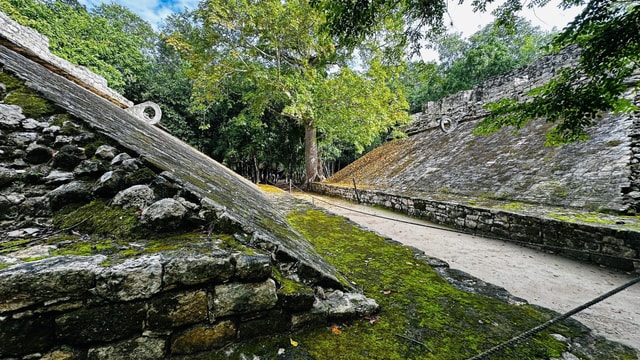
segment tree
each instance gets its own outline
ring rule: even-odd
[[[42,2],[34,0],[0,0],[1,9],[21,24],[35,29],[49,38],[51,52],[73,63],[84,66],[101,75],[107,79],[109,86],[123,94],[129,84],[136,81],[140,75],[148,70],[148,59],[141,50],[146,39],[142,39],[134,32],[128,31],[123,21],[113,21],[119,17],[143,27],[149,25],[125,8],[115,4],[99,6],[98,13],[91,13],[76,1],[50,1]],[[102,16],[99,13],[111,16],[110,20]]]
[[[630,112],[636,108],[623,96],[629,87],[627,80],[638,67],[640,56],[640,2],[632,0],[563,0],[560,5],[564,8],[587,4],[581,14],[554,39],[553,46],[555,51],[574,43],[582,49],[578,69],[566,69],[547,84],[530,92],[532,99],[524,104],[508,99],[490,107],[492,113],[480,126],[478,133],[490,133],[504,126],[520,127],[532,119],[542,117],[557,124],[548,135],[548,143],[560,143],[584,139],[586,135],[585,128],[593,124],[604,111]],[[369,25],[381,22],[390,17],[395,18],[398,11],[410,19],[421,19],[423,23],[433,24],[432,30],[438,30],[442,22],[442,8],[446,6],[444,0],[386,0],[366,1],[367,9],[376,8],[386,10],[379,13],[354,9],[358,1],[343,0],[339,1],[340,6],[333,5],[331,0],[316,0],[315,5],[329,14],[329,27],[339,39],[343,39],[348,45],[353,42],[343,38],[351,36],[359,41],[373,35],[374,27]],[[527,3],[520,0],[507,0],[494,13],[497,17],[497,24],[512,28],[517,20],[516,14]],[[492,0],[472,0],[475,11],[486,11],[486,6]],[[529,2],[526,6],[533,7],[547,5],[547,0]],[[419,22],[407,22],[408,31],[418,31]],[[638,83],[630,85],[637,90]]]
[[[508,99],[489,105],[491,113],[480,125],[476,132],[482,134],[491,133],[504,126],[514,126],[517,130],[531,120],[542,117],[548,121],[556,124],[547,134],[548,145],[560,144],[587,139],[586,128],[593,125],[605,112],[627,113],[638,109],[625,94],[631,90],[637,92],[640,82],[628,82],[633,73],[638,71],[640,63],[640,3],[636,1],[591,0],[580,15],[552,42],[556,51],[572,44],[579,46],[581,50],[578,68],[562,69],[556,77],[546,84],[530,91],[531,100],[524,102]]]
[[[407,104],[400,90],[394,87],[395,67],[383,63],[380,48],[367,48],[367,61],[360,61],[358,71],[346,67],[350,52],[336,46],[331,36],[322,30],[324,16],[303,0],[284,1],[274,0],[255,2],[212,0],[201,3],[193,14],[195,23],[200,25],[196,35],[176,32],[171,35],[171,43],[183,54],[190,64],[189,74],[194,82],[195,109],[204,112],[233,95],[237,95],[244,108],[233,120],[257,128],[263,127],[265,116],[276,114],[292,119],[305,128],[305,181],[312,181],[321,177],[318,141],[325,144],[346,140],[361,150],[374,140],[379,133],[396,124],[407,120]]]
[[[533,26],[527,20],[517,18],[512,31],[490,24],[474,34],[467,39],[463,39],[459,33],[447,34],[435,46],[438,51],[440,64],[433,63],[415,62],[410,65],[403,77],[403,83],[409,88],[408,97],[412,112],[418,112],[424,103],[435,100],[462,90],[467,90],[493,76],[505,73],[515,68],[528,64],[543,54],[543,47],[548,44],[550,38],[548,34]]]

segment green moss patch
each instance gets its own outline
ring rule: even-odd
[[[138,214],[132,210],[126,210],[116,207],[110,207],[100,200],[95,200],[90,203],[70,211],[63,211],[53,217],[54,225],[58,228],[64,229],[71,228],[77,231],[97,235],[108,235],[117,238],[132,238],[139,234],[138,223]]]
[[[392,243],[377,235],[358,228],[342,217],[332,216],[317,210],[300,210],[288,215],[291,225],[313,243],[319,253],[358,288],[381,305],[381,312],[376,316],[351,323],[338,324],[339,334],[328,327],[290,335],[257,340],[236,348],[235,359],[251,353],[271,359],[278,348],[284,348],[288,358],[305,359],[326,359],[338,354],[341,359],[466,359],[546,321],[556,314],[528,305],[519,306],[511,305],[489,298],[460,291],[453,287],[441,277],[424,261],[415,256],[413,249]],[[537,359],[561,356],[568,346],[549,335],[556,332],[570,338],[582,334],[585,330],[569,321],[556,326],[514,347],[495,355],[491,359]],[[297,342],[297,347],[291,344],[290,337]]]
[[[43,98],[35,91],[25,86],[22,81],[19,80],[5,72],[0,72],[0,82],[4,84],[7,87],[8,93],[4,100],[5,103],[20,106],[25,116],[37,119],[46,116],[62,112],[60,109],[49,101]]]

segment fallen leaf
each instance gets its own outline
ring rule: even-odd
[[[333,325],[331,328],[331,330],[334,334],[338,335],[342,334],[342,332],[337,325]]]
[[[291,338],[290,337],[290,342],[293,347],[297,347],[298,346],[298,342],[294,340]]]

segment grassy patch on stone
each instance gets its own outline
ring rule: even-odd
[[[49,101],[43,98],[35,91],[25,86],[23,82],[5,72],[0,71],[0,83],[4,83],[7,88],[8,93],[3,101],[7,104],[17,105],[21,107],[24,115],[36,119],[45,116],[52,115],[61,112],[59,108]]]
[[[382,310],[377,316],[366,320],[336,324],[341,330],[339,334],[327,327],[296,334],[259,339],[236,348],[231,358],[242,358],[251,354],[266,358],[274,358],[278,349],[284,349],[286,359],[457,359],[466,359],[548,320],[554,314],[529,305],[515,306],[482,296],[471,294],[457,290],[436,273],[426,262],[416,257],[412,248],[392,243],[373,233],[362,230],[342,217],[332,216],[317,210],[300,210],[288,216],[293,227],[311,241],[319,253],[368,296],[377,300]],[[535,359],[561,357],[562,352],[567,350],[565,344],[554,339],[550,334],[557,333],[569,337],[578,336],[583,330],[579,327],[572,327],[563,323],[491,358],[494,359]],[[290,337],[297,342],[297,347],[291,344]],[[226,352],[221,358],[228,358]]]
[[[95,200],[76,209],[63,211],[55,215],[53,221],[56,227],[62,229],[72,228],[80,232],[97,235],[109,235],[118,238],[134,238],[139,231],[137,228],[138,222],[138,214],[132,210],[127,210],[117,207],[110,207],[103,201],[99,200]]]

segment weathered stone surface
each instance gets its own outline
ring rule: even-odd
[[[68,256],[51,258],[22,264],[0,271],[0,313],[15,310],[41,302],[53,300],[67,296],[76,297],[81,296],[94,286],[96,274],[103,270],[99,265],[106,258],[103,254],[90,257],[78,257]]]
[[[52,158],[53,153],[53,149],[43,145],[35,143],[31,143],[26,150],[25,160],[32,164],[39,164],[44,163],[48,161]]]
[[[0,167],[0,187],[10,184],[16,180],[19,176],[16,170],[10,168]]]
[[[129,154],[125,153],[118,153],[111,161],[111,165],[119,165],[123,163],[123,162],[127,160],[131,160],[132,158]]]
[[[275,283],[271,278],[266,281],[261,283],[249,283],[245,284],[239,283],[233,283],[226,285],[219,285],[215,287],[213,301],[213,315],[215,318],[227,315],[266,310],[273,308],[277,302],[276,288]]]
[[[266,280],[272,273],[270,256],[261,254],[252,255],[240,253],[238,254],[234,254],[233,258],[235,263],[235,276],[241,280],[248,280],[257,281]]]
[[[291,317],[286,313],[282,311],[269,311],[267,314],[257,318],[241,322],[238,329],[238,337],[242,340],[251,339],[262,336],[265,336],[265,330],[268,329],[271,331],[278,333],[283,333],[287,331],[291,328]]]
[[[40,360],[77,360],[81,359],[81,355],[79,351],[67,350],[68,349],[62,350],[58,349],[50,352],[46,354],[44,354]]]
[[[74,176],[81,179],[92,178],[96,177],[106,172],[107,170],[103,163],[97,160],[83,160],[73,171]]]
[[[96,150],[94,156],[100,159],[107,160],[111,160],[115,157],[117,150],[115,147],[108,145],[100,145]]]
[[[7,140],[9,144],[20,147],[24,147],[37,140],[38,136],[37,132],[14,132],[7,135]]]
[[[315,296],[313,290],[310,288],[300,288],[293,291],[278,291],[278,306],[291,312],[295,312],[308,311],[312,308],[315,301]]]
[[[22,110],[19,106],[0,103],[0,128],[8,130],[16,130],[21,125],[21,121],[26,117],[22,114]]]
[[[48,197],[51,208],[53,211],[57,211],[66,205],[74,203],[88,203],[91,199],[91,184],[86,182],[74,181],[70,183],[62,185],[48,193],[47,197]]]
[[[149,337],[141,337],[134,339],[121,342],[108,346],[92,348],[88,351],[87,359],[92,360],[105,360],[120,359],[143,360],[152,360],[165,358],[165,354],[166,340],[161,338]]]
[[[229,281],[234,276],[234,268],[230,254],[225,253],[213,254],[194,254],[183,252],[177,252],[169,255],[165,255],[165,264],[163,282],[167,285],[193,285],[207,283],[211,282],[220,283]]]
[[[123,263],[107,268],[97,276],[96,281],[95,293],[100,296],[107,299],[117,301],[129,301],[137,299],[147,299],[159,292],[162,286],[162,266],[159,255],[154,256],[148,256],[127,260]]]
[[[6,71],[19,74],[34,88],[55,104],[77,118],[87,122],[94,131],[108,137],[117,139],[121,148],[159,169],[170,170],[176,178],[180,179],[188,191],[202,198],[208,198],[229,214],[234,219],[242,224],[242,228],[250,232],[252,237],[247,238],[247,246],[255,237],[261,245],[273,248],[284,254],[299,261],[308,271],[304,276],[311,276],[308,281],[312,282],[321,281],[337,288],[342,287],[334,268],[318,256],[314,248],[295,232],[282,216],[270,206],[256,206],[255,203],[268,204],[268,201],[259,189],[246,180],[185,144],[159,128],[139,121],[136,117],[111,103],[99,100],[89,91],[24,59],[10,50],[0,47],[0,58],[5,65]],[[108,195],[95,193],[99,197],[114,196],[122,187]],[[278,229],[276,235],[273,229]]]
[[[164,230],[175,230],[181,225],[187,213],[187,209],[175,199],[164,198],[152,204],[143,210],[140,221],[144,225],[161,231]]]
[[[49,185],[56,185],[69,183],[75,179],[74,175],[72,172],[56,170],[52,170],[46,175],[42,179],[45,183]]]
[[[208,301],[207,292],[200,290],[195,291],[166,294],[156,299],[149,304],[148,317],[148,323],[151,329],[168,329],[196,323],[205,323],[208,319]]]
[[[39,315],[41,316],[34,316],[17,320],[5,317],[0,317],[0,358],[8,358],[14,356],[18,356],[43,351],[47,351],[51,346],[55,344],[55,339],[53,329],[53,320],[51,317]]]
[[[224,321],[211,325],[199,325],[184,331],[174,337],[171,343],[171,354],[191,354],[204,351],[217,349],[236,339],[237,330],[235,324],[230,321]]]
[[[55,154],[52,165],[53,167],[68,171],[72,171],[81,161],[87,159],[83,149],[78,147],[74,145],[65,145]]]
[[[360,316],[377,312],[379,308],[379,306],[375,300],[368,298],[362,294],[352,293],[345,293],[339,290],[337,290],[326,294],[326,299],[321,300],[327,305],[328,317],[331,319],[338,319],[351,318],[355,316]]]
[[[63,314],[55,319],[56,327],[56,335],[59,340],[69,344],[78,345],[100,342],[106,342],[128,338],[139,333],[141,334],[145,318],[145,313],[144,304],[136,303],[125,303],[91,308],[83,308],[70,313]]]
[[[118,170],[114,171],[109,171],[103,174],[99,179],[93,186],[93,192],[96,196],[103,197],[112,197],[118,192],[122,190],[126,187],[124,179],[125,175],[125,172]]]
[[[155,199],[155,195],[153,191],[149,186],[145,185],[135,185],[131,187],[121,191],[116,194],[113,200],[113,204],[120,206],[125,209],[133,208],[136,209],[141,209],[146,208],[149,204],[153,203]]]

